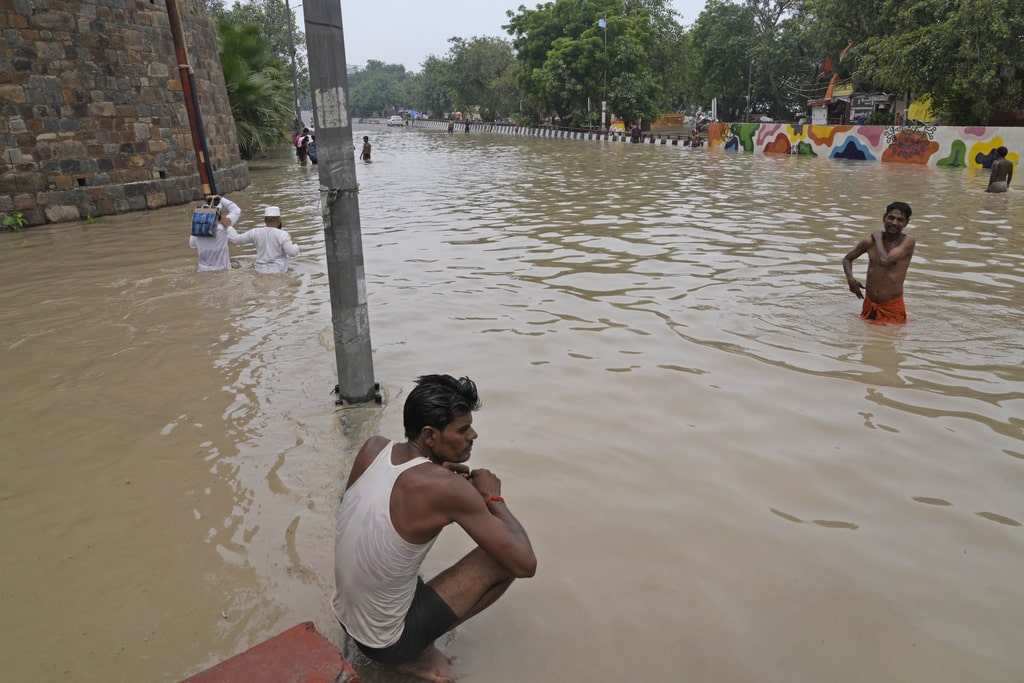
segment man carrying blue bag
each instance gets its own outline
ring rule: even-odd
[[[189,241],[190,247],[198,250],[198,272],[218,271],[230,269],[230,264],[227,228],[234,226],[240,218],[241,209],[230,200],[219,195],[208,195],[205,199],[205,206],[197,208],[193,216],[192,234]],[[209,221],[211,212],[215,216],[211,225]]]

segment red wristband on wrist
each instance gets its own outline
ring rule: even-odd
[[[501,502],[505,502],[504,498],[499,495],[493,495],[485,499],[485,505],[489,505],[492,502],[497,501]]]

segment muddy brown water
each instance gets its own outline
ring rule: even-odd
[[[374,432],[400,436],[403,397],[419,373],[446,372],[474,377],[484,398],[473,462],[499,473],[510,506],[530,533],[540,561],[537,577],[517,583],[499,603],[440,642],[466,680],[578,682],[1009,681],[1024,672],[1024,349],[1024,192],[987,196],[982,172],[644,146],[369,127],[375,163],[358,168],[375,371],[386,405],[335,407],[331,322],[315,167],[300,168],[287,156],[253,164],[253,186],[234,196],[251,228],[265,204],[278,204],[302,252],[287,275],[257,275],[248,248],[233,248],[230,272],[196,274],[184,207],[0,234],[0,444],[0,513],[5,536],[0,571],[4,679],[21,681],[177,681],[307,619],[344,647],[331,613],[333,523],[342,482],[359,443]],[[905,286],[910,325],[869,326],[854,316],[860,304],[846,288],[839,261],[895,198],[910,202],[919,246]],[[431,576],[470,547],[458,529],[443,533],[424,569]],[[370,669],[367,681],[392,679]]]

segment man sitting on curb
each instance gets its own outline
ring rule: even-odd
[[[451,660],[436,648],[433,641],[494,603],[516,579],[534,576],[537,561],[526,533],[501,496],[501,480],[487,469],[470,470],[466,464],[477,436],[472,426],[472,412],[480,407],[476,386],[471,380],[443,375],[420,376],[404,405],[405,444],[379,436],[370,437],[361,448],[352,467],[336,526],[335,565],[336,591],[333,604],[340,623],[368,658],[394,667],[398,672],[437,683],[455,681]],[[419,576],[420,565],[442,529],[454,522],[463,528],[478,546],[427,583]]]

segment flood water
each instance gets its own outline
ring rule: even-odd
[[[4,531],[0,607],[5,679],[16,681],[177,681],[307,619],[343,647],[331,610],[333,525],[341,488],[358,445],[373,432],[401,437],[401,404],[416,375],[440,371],[474,378],[483,396],[472,464],[495,470],[539,557],[539,573],[439,643],[464,679],[481,683],[629,681],[707,683],[1010,681],[1024,672],[1024,313],[1024,191],[985,195],[986,176],[976,171],[759,156],[674,147],[356,127],[374,142],[374,163],[358,168],[374,366],[385,406],[338,407],[316,169],[283,157],[253,164],[252,187],[231,197],[243,207],[242,228],[256,226],[265,204],[278,204],[302,253],[284,275],[258,275],[250,248],[231,246],[235,270],[197,275],[184,207],[0,234],[0,519]],[[918,248],[905,285],[910,325],[874,326],[857,319],[860,303],[847,289],[840,260],[859,238],[880,227],[886,203],[909,201]],[[444,532],[423,570],[430,577],[469,549],[461,529]],[[367,682],[398,679],[364,669]]]

